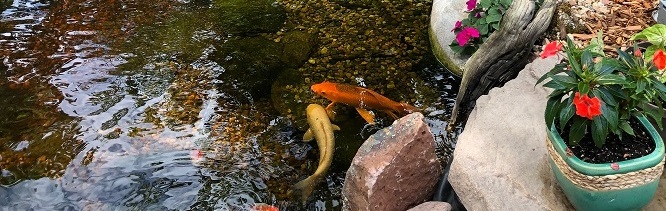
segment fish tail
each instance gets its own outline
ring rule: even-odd
[[[299,197],[303,203],[305,203],[314,190],[318,180],[318,176],[312,175],[307,178],[299,182],[292,186],[292,189],[289,194],[292,196]]]
[[[404,114],[408,114],[416,112],[419,112],[419,109],[406,103],[399,103],[400,107],[399,111]]]

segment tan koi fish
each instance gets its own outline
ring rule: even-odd
[[[319,181],[327,172],[331,164],[333,157],[335,143],[333,131],[341,129],[339,127],[331,123],[326,111],[323,106],[316,104],[310,104],[306,109],[307,121],[310,127],[306,132],[303,138],[305,142],[315,139],[319,148],[319,164],[314,174],[303,180],[295,184],[289,194],[297,194],[304,203],[314,190],[315,187]]]

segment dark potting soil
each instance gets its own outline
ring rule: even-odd
[[[609,133],[605,144],[600,148],[594,144],[592,137],[591,129],[589,127],[584,138],[580,141],[578,145],[572,146],[568,143],[567,139],[571,125],[571,122],[565,126],[565,130],[562,130],[557,126],[558,131],[563,131],[559,134],[563,139],[568,147],[575,156],[584,161],[590,163],[609,163],[627,160],[644,156],[654,151],[655,147],[655,143],[654,142],[643,126],[637,119],[632,119],[628,122],[634,131],[635,136],[623,133],[622,141],[618,136],[611,132]]]

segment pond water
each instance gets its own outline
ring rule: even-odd
[[[286,210],[341,210],[341,189],[346,171],[362,142],[380,128],[390,125],[394,119],[378,112],[378,125],[368,125],[350,108],[339,104],[335,109],[339,114],[335,121],[343,130],[336,132],[336,146],[333,164],[326,177],[306,204],[302,204],[286,195],[289,187],[312,173],[319,163],[316,144],[300,142],[305,129],[304,110],[310,102],[325,105],[329,102],[311,93],[308,86],[325,80],[364,86],[384,94],[392,99],[413,104],[421,109],[436,138],[437,152],[443,160],[451,153],[460,128],[449,134],[445,129],[459,81],[438,65],[428,50],[427,25],[431,1],[328,0],[320,1],[294,0],[164,0],[147,1],[127,0],[75,0],[59,1],[37,0],[0,0],[0,162],[0,208],[15,210],[248,210],[256,203],[272,204]]]

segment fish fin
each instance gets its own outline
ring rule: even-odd
[[[325,107],[325,111],[326,109],[327,111],[332,109],[335,104],[335,102],[331,102],[330,104]]]
[[[333,131],[334,130],[341,130],[340,127],[334,124],[332,124]]]
[[[398,119],[399,118],[396,114],[391,111],[383,111],[386,113],[390,116],[395,119]]]
[[[406,113],[407,114],[413,113],[416,112],[420,112],[419,109],[406,103],[400,103],[400,104],[402,108],[402,112]]]
[[[335,102],[331,102],[325,109],[326,113],[330,120],[334,120],[336,115],[336,113],[333,109],[333,107],[335,104]]]
[[[309,128],[305,133],[303,137],[303,142],[308,142],[314,139],[314,135],[311,129]]]
[[[332,110],[326,110],[327,115],[330,120],[333,121],[334,121],[336,116],[336,112]]]
[[[374,114],[370,112],[365,109],[356,107],[357,112],[358,112],[363,119],[370,124],[373,125],[375,124],[374,119],[375,115]]]
[[[293,185],[290,191],[288,191],[288,195],[292,197],[299,197],[301,201],[301,202],[305,203],[314,190],[319,178],[315,175],[312,175],[307,178]]]

